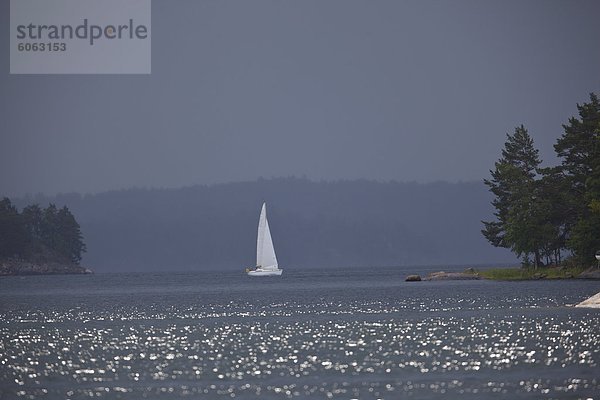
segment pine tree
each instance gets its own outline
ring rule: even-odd
[[[3,198],[0,202],[0,258],[17,257],[22,257],[26,251],[27,245],[27,234],[21,217],[17,210],[8,198]]]
[[[43,210],[43,213],[41,227],[41,240],[44,245],[48,248],[52,250],[56,250],[59,246],[59,239],[57,225],[57,215],[58,211],[56,206],[51,203],[48,207]]]
[[[572,227],[567,243],[574,253],[580,263],[589,264],[593,262],[595,252],[600,249],[600,104],[597,94],[591,93],[589,102],[577,106],[579,114],[579,119],[572,117],[567,125],[563,125],[565,133],[560,137],[554,147],[558,155],[562,159],[561,168],[568,182],[569,208],[567,224]]]
[[[42,236],[43,214],[42,209],[36,204],[30,205],[24,208],[21,213],[27,231],[29,235],[32,239],[37,241],[41,241]]]
[[[43,213],[41,208],[36,204],[25,207],[21,212],[21,216],[28,239],[27,251],[25,257],[28,258],[34,258],[42,252],[42,235]]]
[[[531,253],[534,257],[535,266],[541,265],[543,244],[549,234],[549,228],[538,229],[544,218],[539,209],[538,185],[536,181],[537,172],[541,161],[532,139],[523,125],[516,128],[513,135],[507,134],[507,140],[500,159],[495,164],[495,169],[490,171],[492,178],[483,181],[495,196],[492,203],[495,209],[496,221],[483,221],[484,225],[482,232],[488,241],[494,246],[509,248],[519,256],[523,256],[524,261],[528,261]]]
[[[553,263],[560,266],[562,259],[562,252],[566,247],[566,239],[572,227],[569,223],[569,215],[573,207],[570,203],[570,198],[568,194],[568,182],[560,167],[552,167],[539,169],[542,178],[538,182],[537,194],[539,197],[539,211],[543,218],[543,229],[546,234],[544,248],[544,253],[548,263]]]
[[[59,210],[53,203],[43,210],[36,204],[25,207],[20,214],[7,197],[0,202],[0,259],[16,256],[38,262],[68,262],[79,263],[86,249],[80,227],[71,211],[65,206]]]
[[[65,205],[63,208],[59,210],[57,216],[58,234],[59,236],[57,250],[63,255],[71,260],[72,262],[79,263],[81,259],[82,253],[86,251],[86,247],[83,241],[83,236],[80,229],[80,226],[75,219],[73,215]]]

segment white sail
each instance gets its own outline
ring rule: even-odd
[[[263,203],[258,225],[257,246],[257,256],[256,267],[265,270],[278,270],[278,264],[273,244],[268,222],[266,212],[266,203]]]

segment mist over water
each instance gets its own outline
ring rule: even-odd
[[[74,194],[51,197],[40,196],[18,199],[17,204],[21,207],[31,203],[68,205],[80,223],[88,251],[83,257],[83,264],[97,272],[205,270],[238,270],[255,262],[257,225],[262,202],[268,202],[269,222],[278,259],[282,265],[296,268],[386,266],[407,265],[515,263],[516,257],[507,250],[490,246],[481,233],[482,221],[492,217],[491,195],[482,182],[456,183],[440,182],[429,184],[366,181],[362,180],[319,182],[291,177],[207,186],[195,186],[176,189],[136,189],[83,196]]]
[[[374,269],[296,270],[289,268],[281,278],[251,278],[242,273],[118,274],[1,278],[0,283],[0,332],[2,337],[0,398],[31,398],[192,398],[201,395],[211,398],[366,398],[443,398],[461,396],[472,398],[592,398],[600,389],[600,355],[596,349],[600,338],[600,315],[594,310],[567,308],[600,290],[600,282],[560,281],[499,282],[469,281],[404,283],[404,275],[415,270],[392,268]]]

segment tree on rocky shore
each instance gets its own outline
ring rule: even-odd
[[[563,162],[557,167],[541,168],[537,150],[524,126],[516,127],[514,135],[508,135],[501,157],[496,163],[490,179],[483,180],[495,197],[492,204],[496,210],[494,221],[482,221],[484,225],[483,234],[493,246],[509,248],[516,254],[523,257],[524,265],[529,265],[531,260],[536,267],[545,264],[561,264],[563,250],[570,250],[579,264],[588,265],[593,262],[595,252],[600,248],[600,104],[597,96],[591,93],[589,103],[577,105],[580,119],[571,118],[568,125],[563,125],[565,132],[557,141],[554,149]]]
[[[496,196],[492,203],[496,210],[497,221],[483,222],[485,226],[481,233],[495,246],[509,248],[519,256],[523,256],[527,262],[532,254],[534,258],[534,266],[540,266],[544,239],[544,232],[539,229],[545,217],[538,193],[538,182],[536,178],[541,161],[532,139],[523,125],[516,128],[513,135],[507,134],[507,140],[500,159],[495,164],[495,170],[491,171],[492,178],[483,180],[492,193]]]
[[[579,113],[579,119],[572,117],[567,125],[563,125],[565,133],[560,137],[554,147],[557,154],[562,160],[560,168],[565,176],[568,184],[569,206],[568,223],[572,228],[567,242],[570,249],[572,249],[578,261],[582,263],[588,263],[593,262],[595,253],[600,247],[600,103],[597,95],[593,93],[590,96],[590,102],[577,106]]]
[[[79,225],[71,212],[66,206],[58,210],[54,203],[43,209],[36,204],[25,207],[20,214],[7,197],[0,201],[0,259],[17,258],[42,262],[62,262],[79,263],[86,248]]]

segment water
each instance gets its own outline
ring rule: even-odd
[[[600,291],[600,281],[574,281],[489,282],[485,281],[403,282],[409,271],[396,268],[359,270],[285,271],[283,277],[251,278],[239,273],[115,274],[83,276],[0,277],[0,399],[34,399],[243,398],[396,399],[489,398],[526,399],[600,398],[600,311],[568,307]]]

